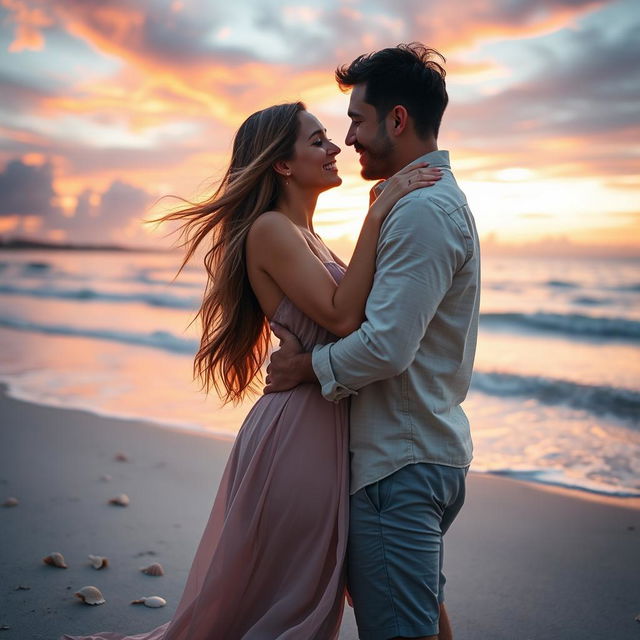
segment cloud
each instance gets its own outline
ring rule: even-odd
[[[28,103],[33,110],[48,117],[71,113],[105,120],[112,118],[136,130],[162,125],[176,118],[177,109],[187,118],[215,120],[226,126],[237,126],[247,114],[267,104],[293,99],[320,85],[334,92],[333,69],[364,51],[421,37],[429,43],[437,33],[436,44],[446,52],[485,37],[522,37],[540,30],[540,25],[560,25],[603,3],[583,0],[534,3],[510,0],[489,3],[469,0],[462,15],[458,3],[443,4],[438,11],[424,11],[422,0],[412,0],[399,4],[386,0],[375,0],[362,11],[359,3],[283,7],[281,1],[247,2],[241,9],[232,5],[218,8],[203,0],[191,2],[187,8],[161,0],[103,0],[99,3],[88,3],[83,0],[3,0],[11,13],[11,21],[17,28],[24,24],[42,28],[44,38],[65,32],[88,43],[99,55],[118,58],[124,65],[114,76],[78,86],[70,82],[68,86],[49,95],[28,95],[29,87],[11,87],[15,105]],[[486,73],[495,65],[485,60],[469,60],[453,54],[448,64],[449,72],[460,76]],[[241,19],[250,32],[232,42],[214,37],[215,32],[223,32],[229,21]],[[42,17],[41,21],[30,19],[33,11]]]
[[[172,193],[194,197],[201,182],[216,175],[226,162],[233,132],[247,114],[273,103],[303,98],[339,141],[345,127],[344,104],[332,78],[334,68],[361,53],[418,39],[445,52],[452,100],[444,122],[441,142],[454,148],[463,180],[494,181],[496,172],[507,167],[529,167],[536,177],[577,176],[617,184],[631,195],[637,191],[637,151],[629,141],[640,134],[638,110],[640,44],[635,36],[638,24],[632,0],[469,0],[439,4],[436,10],[425,10],[424,0],[323,0],[312,4],[305,0],[245,0],[241,3],[213,3],[208,0],[100,0],[0,0],[0,37],[11,53],[0,60],[0,162],[7,162],[34,152],[46,156],[53,165],[50,207],[63,206],[70,219],[57,212],[46,218],[46,227],[84,236],[133,232],[138,209],[154,195]],[[357,161],[350,151],[341,155],[344,175],[358,174]]]
[[[423,0],[410,0],[400,3],[389,0],[373,0],[363,9],[360,4],[335,3],[285,6],[278,0],[268,0],[218,7],[202,0],[189,3],[188,9],[176,10],[176,4],[160,0],[102,0],[99,4],[80,0],[3,0],[11,11],[11,19],[17,28],[27,25],[38,29],[37,22],[31,23],[25,5],[34,6],[47,22],[47,32],[63,31],[85,41],[102,54],[119,58],[133,69],[158,76],[156,81],[185,95],[190,94],[184,84],[191,85],[192,98],[197,99],[197,88],[218,92],[217,98],[223,100],[244,87],[261,86],[261,77],[273,88],[272,64],[280,68],[275,76],[291,81],[293,74],[321,70],[325,73],[364,52],[405,41],[420,39],[447,52],[456,53],[486,39],[521,38],[560,28],[587,12],[608,3],[604,0],[559,0],[534,3],[517,0],[494,1],[468,0],[461,11],[460,2],[442,3],[436,11],[425,11]],[[478,63],[452,55],[449,69],[463,73],[477,71]],[[235,30],[229,27],[234,21],[243,25],[240,36],[229,37]]]
[[[565,165],[569,173],[591,170],[597,173],[626,174],[637,173],[638,151],[624,141],[640,134],[640,125],[637,114],[640,110],[640,42],[637,37],[637,24],[631,24],[613,37],[594,28],[564,34],[564,46],[561,50],[549,48],[541,43],[531,43],[528,47],[529,55],[543,63],[536,74],[492,96],[485,96],[469,102],[453,103],[445,117],[446,125],[454,129],[458,140],[468,151],[486,149],[487,138],[491,139],[495,160],[500,163],[504,154],[511,154],[514,164]],[[492,162],[490,153],[486,160]]]
[[[4,170],[0,174],[0,216],[49,216],[59,213],[59,209],[52,203],[57,195],[53,187],[53,177],[52,166],[49,162],[38,166],[31,166],[19,160],[13,160],[7,164]]]
[[[120,179],[113,180],[105,190],[101,192],[86,187],[77,197],[75,206],[71,212],[65,212],[58,203],[63,198],[54,186],[54,174],[51,162],[34,165],[15,159],[10,161],[0,175],[0,217],[7,221],[1,225],[4,229],[36,231],[42,237],[54,237],[79,242],[90,242],[121,241],[128,238],[132,242],[147,242],[152,230],[144,225],[143,221],[148,209],[156,198],[146,190]]]
[[[190,11],[175,11],[169,3],[162,0],[102,0],[98,3],[89,3],[84,0],[1,0],[10,11],[10,20],[17,29],[31,25],[36,30],[39,25],[29,20],[30,11],[42,17],[41,27],[47,26],[52,33],[56,29],[67,32],[90,43],[97,50],[135,62],[153,64],[162,69],[198,65],[205,65],[222,58],[228,63],[243,63],[253,58],[238,48],[212,45],[210,35],[215,28],[224,26],[210,2],[190,2]],[[38,9],[27,10],[28,5]],[[40,37],[46,40],[45,35],[40,32]],[[21,33],[15,32],[18,39]]]
[[[132,185],[120,180],[115,180],[102,195],[96,213],[103,223],[108,227],[119,228],[123,224],[127,223],[133,218],[142,219],[146,208],[152,200],[151,195],[141,188]]]
[[[422,37],[426,41],[438,40],[448,50],[468,49],[482,41],[520,39],[538,36],[558,30],[575,21],[586,13],[609,4],[613,4],[615,0],[542,0],[535,2],[528,0],[496,0],[489,2],[482,0],[467,0],[462,11],[460,4],[453,2],[439,4],[437,10],[424,12],[424,4],[419,0],[410,0],[405,6],[407,11],[414,16]],[[382,0],[383,5],[391,8],[394,0]]]
[[[9,10],[12,22],[15,22],[16,28],[15,37],[8,50],[14,52],[25,50],[42,50],[44,47],[44,38],[42,34],[42,29],[51,25],[52,20],[45,10],[38,7],[32,7],[27,3],[20,0],[2,0],[1,5],[5,8]]]
[[[143,221],[148,208],[154,200],[153,196],[144,189],[118,179],[112,182],[104,192],[99,193],[91,189],[86,189],[80,193],[72,216],[60,216],[47,222],[46,228],[50,231],[64,232],[64,237],[70,242],[110,242],[128,240],[133,243],[148,240],[148,230],[146,233]]]
[[[24,153],[42,150],[51,146],[51,140],[45,136],[35,133],[27,129],[11,126],[4,126],[0,125],[0,151],[4,152],[5,157],[3,158],[5,161],[18,155]]]
[[[41,103],[47,98],[51,96],[51,92],[44,88],[31,85],[20,78],[15,76],[10,76],[6,73],[0,72],[0,92],[2,96],[2,102],[0,109],[5,112],[9,112],[26,108],[30,108]]]
[[[451,56],[450,71],[464,72],[468,64],[472,69],[476,63],[456,57],[463,50],[467,50],[481,42],[532,37],[558,30],[585,15],[616,0],[543,0],[537,3],[526,0],[467,0],[463,2],[438,3],[437,8],[426,9],[424,0],[369,0],[364,7],[362,3],[338,3],[331,7],[306,9],[313,12],[313,20],[292,19],[291,12],[277,10],[274,2],[262,4],[254,19],[258,28],[287,42],[286,56],[298,67],[312,67],[321,64],[335,66],[349,61],[357,55],[383,47],[419,39]]]

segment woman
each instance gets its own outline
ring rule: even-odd
[[[204,331],[194,367],[208,389],[213,385],[227,401],[240,401],[258,377],[269,346],[269,320],[275,320],[294,332],[306,348],[348,334],[360,325],[374,273],[376,246],[380,226],[396,201],[411,190],[433,184],[439,177],[438,171],[426,169],[424,163],[406,168],[394,176],[369,210],[348,268],[325,246],[313,230],[313,214],[319,193],[341,184],[334,159],[341,150],[327,138],[323,126],[299,102],[271,107],[250,116],[236,133],[230,166],[217,192],[207,201],[167,215],[166,220],[181,221],[186,254],[183,267],[203,242],[212,243],[204,259],[209,276],[200,315]],[[324,401],[316,385],[302,385],[292,391],[261,396],[246,418],[236,440],[174,619],[149,633],[134,636],[135,640],[219,640],[337,639],[344,601],[344,560],[348,521],[348,406]],[[126,636],[104,632],[87,638],[120,640]]]

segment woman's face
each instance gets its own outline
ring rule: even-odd
[[[342,181],[338,174],[335,158],[341,149],[327,138],[325,129],[316,117],[306,111],[301,111],[298,115],[300,127],[298,136],[294,148],[294,157],[286,163],[291,174],[287,180],[303,188],[311,188],[323,191],[340,185]]]

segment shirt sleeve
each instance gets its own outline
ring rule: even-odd
[[[366,305],[364,322],[358,330],[334,343],[315,347],[312,356],[313,367],[322,389],[323,396],[328,400],[337,401],[347,396],[357,394],[357,390],[371,383],[399,375],[413,362],[429,324],[450,287],[455,273],[464,263],[466,252],[463,233],[454,220],[443,210],[421,193],[417,197],[401,199],[383,225],[378,244],[376,270],[373,286]]]

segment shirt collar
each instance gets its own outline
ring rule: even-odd
[[[446,150],[435,150],[417,158],[409,164],[420,162],[427,162],[430,168],[437,167],[444,168],[450,168],[449,152]],[[386,180],[381,180],[372,187],[370,191],[370,203],[373,203],[383,190],[386,184]]]
[[[416,162],[428,162],[430,167],[443,167],[450,168],[450,164],[449,153],[447,150],[436,150],[423,155],[411,163]]]

